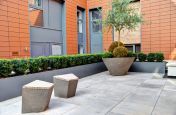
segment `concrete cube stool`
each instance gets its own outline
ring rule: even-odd
[[[44,81],[43,81],[38,80],[34,81],[28,84],[23,86],[22,93],[22,113],[27,113],[40,112],[45,111],[48,107],[50,100],[54,85],[53,84],[53,83],[46,82]]]
[[[176,62],[168,62],[166,66],[168,67],[168,76],[176,76]]]
[[[67,98],[75,96],[77,85],[79,78],[73,74],[66,74],[64,75],[60,75],[54,76],[54,93],[56,97],[60,97]]]

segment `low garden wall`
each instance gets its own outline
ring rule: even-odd
[[[18,76],[2,79],[0,79],[0,102],[8,99],[16,97],[21,95],[21,93],[23,85],[24,85],[31,82],[35,80],[41,80],[51,82],[53,82],[53,76],[58,75],[72,73],[81,78],[91,75],[101,72],[105,71],[107,70],[103,62],[99,62],[99,63],[90,64],[78,66],[67,68],[55,70],[42,72],[25,75]]]
[[[103,53],[101,54],[89,54],[77,55],[59,56],[39,57],[35,58],[23,59],[17,59],[7,60],[1,59],[0,62],[0,101],[3,101],[11,98],[16,97],[21,95],[22,87],[26,84],[31,82],[35,80],[41,80],[51,82],[53,82],[53,76],[56,75],[72,73],[76,75],[80,78],[94,74],[107,70],[105,66],[102,62],[102,58],[110,57],[113,55],[109,53]]]
[[[43,57],[24,59],[2,60],[1,58],[0,63],[0,102],[8,99],[16,97],[21,95],[22,87],[26,84],[31,82],[35,80],[41,80],[51,82],[53,82],[53,76],[58,75],[72,73],[81,78],[94,74],[101,72],[108,70],[107,69],[102,61],[102,58],[108,58],[112,57],[112,53],[105,53],[101,54],[87,54],[81,55],[59,56],[55,56]],[[155,53],[155,59],[153,54],[148,56],[148,57],[144,54],[141,53],[137,56],[132,53],[129,53],[129,57],[135,57],[138,62],[134,62],[130,68],[130,72],[141,72],[156,73],[160,73],[165,74],[165,62],[163,62],[163,58],[160,53],[159,55],[158,53],[157,57]]]
[[[166,70],[166,62],[133,62],[133,63],[129,71],[132,72],[139,72],[154,73],[159,73],[164,75]]]
[[[163,76],[165,75],[166,67],[166,62],[162,61],[164,60],[164,56],[163,53],[153,53],[145,54],[141,52],[139,53],[131,53],[133,52],[129,53],[129,56],[132,57],[136,57],[135,61],[132,65],[129,71],[132,72],[139,72],[154,73],[159,73],[163,75]]]

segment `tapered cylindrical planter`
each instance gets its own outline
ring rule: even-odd
[[[110,74],[116,76],[126,75],[127,74],[130,67],[134,61],[135,58],[133,57],[124,57],[120,58],[103,58],[103,61],[107,68]]]

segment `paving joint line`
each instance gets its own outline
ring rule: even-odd
[[[109,115],[107,114],[112,111],[113,108],[119,105],[131,94],[133,93],[131,92],[130,92],[120,100],[119,103],[115,104],[105,115]],[[141,84],[145,82],[147,80],[149,79],[147,79],[145,80],[138,85],[137,84],[134,91],[137,91],[137,89],[140,85],[141,87]],[[136,77],[135,79],[137,79]]]
[[[153,113],[160,98],[162,93],[164,90],[165,84],[166,86],[167,78],[160,92],[155,104],[152,110],[151,115],[153,115]]]

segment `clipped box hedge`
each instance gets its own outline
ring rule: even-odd
[[[88,54],[76,55],[58,56],[47,56],[49,57],[40,56],[42,57],[23,59],[14,59],[10,60],[6,59],[0,59],[0,78],[10,77],[18,75],[22,75],[32,73],[36,73],[38,72],[51,70],[64,68],[82,65],[100,62],[102,62],[102,58],[108,58],[112,57],[112,53],[102,53],[100,54]],[[147,61],[148,62],[161,62],[164,60],[164,56],[163,53],[149,53],[148,55],[143,53],[138,53],[128,52],[128,57],[136,57],[136,60],[143,62]]]
[[[164,58],[164,54],[162,53],[150,53],[146,54],[141,52],[135,53],[134,53],[130,51],[128,53],[128,57],[135,57],[135,61],[136,60],[140,62],[163,62]]]
[[[6,59],[1,59],[0,62],[0,78],[10,77],[18,75],[22,75],[32,73],[38,73],[36,72],[51,70],[64,68],[76,66],[88,64],[100,62],[102,62],[102,58],[105,58],[112,57],[112,54],[110,53],[103,53],[99,54],[87,54],[77,55],[59,56],[51,56],[45,57],[43,56],[35,58],[21,59],[14,59],[10,60]]]

